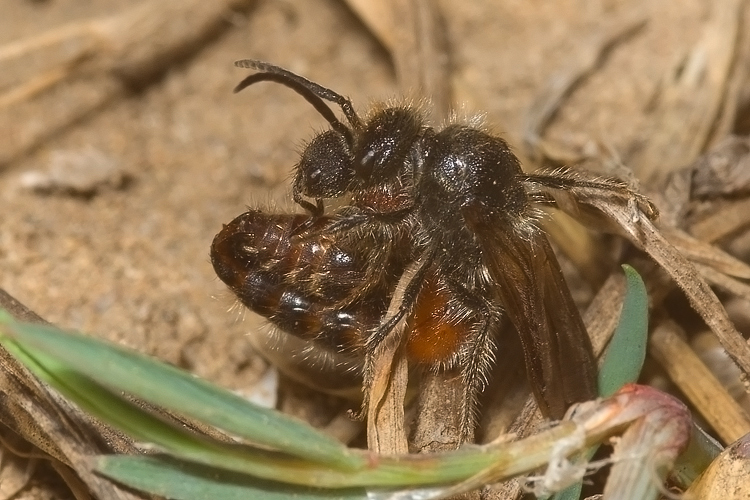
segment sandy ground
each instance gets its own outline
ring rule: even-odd
[[[220,227],[249,206],[291,210],[289,178],[301,145],[326,124],[303,100],[280,86],[263,84],[233,96],[232,87],[247,74],[231,65],[237,59],[250,57],[278,63],[351,97],[362,110],[370,103],[395,96],[397,86],[388,53],[344,4],[333,0],[284,1],[260,0],[244,13],[227,16],[233,25],[141,92],[113,100],[0,169],[0,286],[51,322],[129,345],[239,391],[250,391],[267,366],[251,349],[245,334],[263,324],[255,315],[228,312],[234,301],[214,274],[208,256],[210,242]],[[581,147],[602,140],[625,155],[642,137],[643,113],[668,68],[678,60],[685,45],[698,34],[690,30],[705,14],[705,1],[684,1],[672,12],[667,2],[588,0],[546,2],[473,0],[468,2],[442,2],[450,47],[454,103],[467,114],[486,113],[487,121],[521,153],[524,116],[536,94],[603,20],[636,11],[650,20],[646,27],[607,55],[598,71],[575,91],[550,128],[548,137]],[[118,13],[128,6],[111,0],[13,0],[0,6],[0,44],[20,39],[69,22]],[[94,164],[107,181],[85,196],[62,193],[42,194],[23,187],[31,171],[46,175],[58,165]],[[15,137],[43,123],[47,112],[53,113],[64,87],[40,98],[50,103],[43,109],[18,106],[0,112],[0,134],[11,147]],[[684,26],[682,33],[666,30],[664,26]]]

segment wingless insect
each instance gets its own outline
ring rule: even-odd
[[[236,218],[215,237],[210,253],[216,272],[245,306],[269,319],[282,330],[351,358],[367,359],[401,319],[406,321],[406,352],[410,362],[433,369],[460,368],[465,390],[460,418],[464,440],[473,437],[476,400],[496,356],[495,340],[501,333],[501,320],[505,314],[520,337],[528,376],[542,414],[559,419],[571,404],[596,397],[596,365],[591,343],[545,233],[537,226],[538,206],[555,202],[549,192],[583,187],[619,191],[628,190],[621,181],[579,176],[563,169],[527,175],[505,141],[471,125],[451,124],[439,130],[429,126],[416,108],[407,105],[376,108],[362,119],[348,98],[284,69],[261,61],[242,60],[235,65],[259,71],[242,80],[235,92],[261,81],[277,82],[301,94],[328,122],[331,128],[315,136],[304,150],[297,165],[292,198],[307,211],[308,215],[268,214],[252,209]],[[398,279],[412,263],[417,265],[394,315],[385,316]],[[349,203],[325,213],[324,201],[347,197]],[[346,122],[340,121],[325,101],[340,107]]]

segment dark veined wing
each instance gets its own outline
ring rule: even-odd
[[[493,216],[474,206],[464,208],[463,213],[467,224],[474,233],[482,249],[484,262],[497,286],[496,293],[506,313],[518,332],[523,348],[528,376],[539,407],[544,415],[559,419],[573,403],[594,399],[597,395],[597,367],[590,340],[578,310],[574,303],[556,258],[545,234],[531,222]]]

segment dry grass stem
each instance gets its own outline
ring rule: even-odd
[[[445,26],[438,5],[427,0],[392,0],[368,2],[350,0],[346,2],[391,54],[401,92],[405,95],[425,96],[431,101],[429,110],[434,121],[439,122],[448,117],[452,107]],[[436,422],[435,413],[446,407],[446,401],[455,401],[454,384],[446,381],[443,375],[435,375],[431,390],[421,392],[412,447],[421,450],[436,448],[429,430]],[[397,416],[388,401],[395,401],[390,394],[381,410],[381,423],[368,428],[368,436],[371,449],[390,449],[395,452],[403,447],[400,437],[403,426],[403,411]],[[405,360],[399,358],[394,376],[404,379],[395,382],[399,394],[397,398],[403,401],[401,390],[405,390],[406,376]],[[447,424],[442,430],[442,439],[455,446],[460,442],[459,427]],[[384,437],[388,423],[392,418],[396,424],[392,439]],[[385,380],[373,380],[379,385],[386,384]],[[371,403],[367,412],[376,411]],[[369,439],[370,430],[378,435]],[[391,441],[393,446],[385,445],[383,441]],[[388,361],[382,360],[383,366],[387,365]],[[387,412],[391,417],[384,417]]]
[[[448,117],[452,107],[450,83],[448,44],[446,37],[446,29],[438,3],[427,0],[378,0],[374,1],[346,0],[346,2],[391,55],[400,89],[405,96],[417,96],[430,100],[432,117],[437,123]]]
[[[270,85],[257,87],[239,112],[230,94],[231,60],[257,56],[348,93],[359,107],[372,96],[401,94],[419,104],[431,99],[434,126],[450,117],[459,95],[472,113],[487,111],[488,121],[517,150],[529,148],[525,169],[587,161],[599,173],[627,176],[606,166],[627,164],[640,180],[609,192],[585,188],[538,190],[560,210],[541,224],[586,282],[573,295],[582,302],[596,292],[583,318],[597,355],[603,352],[616,327],[625,291],[619,259],[623,256],[642,274],[649,290],[650,317],[657,320],[649,351],[726,443],[750,431],[750,419],[727,391],[750,373],[750,346],[739,330],[747,335],[750,292],[750,141],[744,137],[750,125],[750,1],[644,2],[570,9],[480,2],[465,6],[427,0],[345,0],[341,3],[168,0],[123,6],[96,1],[97,17],[79,9],[63,13],[56,2],[21,2],[11,8],[30,19],[18,38],[0,45],[0,171],[7,217],[0,217],[0,286],[33,300],[49,319],[128,343],[224,385],[245,388],[263,351],[247,346],[243,335],[258,325],[251,316],[239,327],[215,303],[215,275],[202,259],[212,236],[243,205],[263,199],[290,212],[289,185],[279,183],[298,160],[291,152],[309,130],[313,110]],[[49,458],[77,498],[139,498],[91,474],[86,457],[103,452],[137,452],[126,438],[83,416],[43,388],[5,352],[0,352],[0,391],[7,402],[0,409],[0,422]],[[369,448],[388,454],[451,448],[460,443],[455,396],[461,381],[454,373],[429,373],[423,378],[417,403],[405,402],[408,376],[403,320],[366,364],[364,397]],[[66,193],[42,194],[18,189],[10,163],[25,171],[51,163],[52,149],[78,151],[88,143],[132,168],[134,182],[116,192],[102,192],[84,200]],[[484,395],[479,435],[488,440],[505,431],[526,437],[545,425],[524,382],[523,360],[499,357],[493,396]],[[675,313],[684,304],[671,295],[677,284],[721,344],[721,364],[738,368],[720,383],[682,337],[690,325]],[[699,498],[728,500],[733,488],[746,496],[747,459],[736,460],[744,448],[735,446],[691,488]],[[24,459],[0,469],[0,498],[26,483]],[[351,441],[364,425],[338,415],[326,431]],[[523,494],[518,481],[486,488],[482,498],[504,500]],[[312,381],[318,389],[337,386],[344,378],[333,369]],[[0,290],[0,304],[29,319],[42,321]],[[297,404],[289,397],[283,410],[302,415],[320,400]],[[387,314],[394,314],[411,273],[400,282]],[[349,371],[347,388],[359,392],[358,372]],[[653,206],[633,191],[649,195],[664,216],[655,221]],[[593,236],[589,229],[621,235],[626,241]],[[36,26],[37,15],[45,9],[45,30]],[[266,353],[288,363],[289,352]],[[241,19],[234,12],[252,12]]]
[[[582,208],[595,208],[609,221],[615,222],[625,232],[625,236],[635,245],[651,256],[670,276],[685,293],[694,308],[717,336],[724,347],[732,358],[745,373],[750,373],[750,347],[731,322],[723,306],[713,291],[689,260],[672,245],[665,238],[650,219],[642,206],[625,192],[620,200],[614,193],[605,193],[584,189],[570,190]]]
[[[718,288],[733,295],[744,299],[750,301],[750,285],[744,282],[738,280],[724,273],[719,271],[714,267],[700,264],[696,264],[696,267],[704,279]]]
[[[724,443],[731,443],[750,431],[750,420],[744,411],[683,339],[684,334],[676,323],[667,320],[654,328],[649,341],[650,352],[659,362],[675,383],[718,434]]]
[[[746,263],[734,257],[718,247],[694,237],[689,234],[677,229],[671,228],[662,228],[663,234],[681,253],[695,264],[711,268],[720,273],[742,279],[750,279],[750,266]]]
[[[366,412],[368,449],[386,454],[407,453],[409,449],[405,427],[404,406],[408,381],[408,363],[403,351],[403,340],[406,323],[403,317],[370,357],[365,360],[364,381],[363,385],[364,397],[363,407]],[[424,263],[419,260],[401,276],[385,317],[391,317],[397,313],[407,286],[414,274]]]
[[[708,242],[716,241],[733,234],[749,226],[750,224],[747,215],[750,211],[750,198],[738,200],[729,202],[725,205],[720,207],[714,212],[697,221],[692,223],[689,228],[689,233],[698,239]]]
[[[394,15],[393,0],[344,0],[349,7],[360,19],[377,40],[391,53],[395,52],[397,49],[398,38],[396,25],[397,23]]]
[[[741,108],[744,104],[742,101],[747,87],[748,77],[750,77],[750,9],[745,1],[739,7],[741,18],[735,57],[726,90],[720,114],[713,127],[709,147],[716,146],[732,133]]]

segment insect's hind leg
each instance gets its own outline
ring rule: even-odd
[[[464,389],[464,396],[461,404],[460,427],[461,442],[473,442],[477,416],[477,398],[487,385],[490,373],[495,360],[496,346],[494,337],[499,321],[499,313],[483,298],[474,296],[465,291],[458,292],[463,302],[476,312],[478,317],[472,328],[469,336],[463,345],[459,354],[459,363]]]
[[[615,178],[598,176],[590,172],[563,167],[552,169],[541,169],[531,174],[523,174],[522,179],[530,195],[538,202],[543,204],[553,202],[566,211],[570,211],[570,204],[561,193],[565,193],[577,203],[588,198],[597,198],[604,199],[613,204],[626,204],[635,206],[650,219],[654,221],[658,216],[658,210],[647,197],[633,190],[624,181]]]

